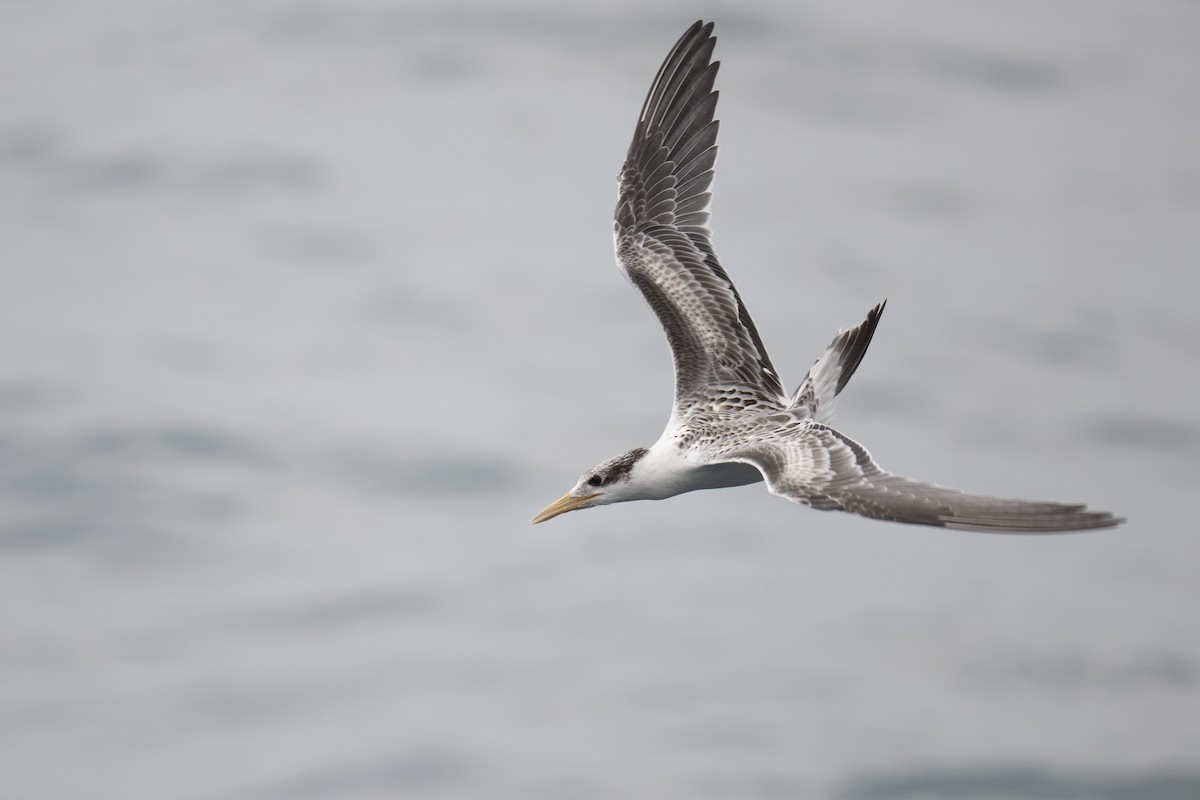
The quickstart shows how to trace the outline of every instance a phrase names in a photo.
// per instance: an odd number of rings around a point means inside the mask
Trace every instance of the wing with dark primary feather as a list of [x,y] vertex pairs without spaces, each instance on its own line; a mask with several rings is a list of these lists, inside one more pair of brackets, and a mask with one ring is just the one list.
[[675,363],[675,399],[677,408],[704,396],[707,387],[741,386],[777,405],[786,402],[782,386],[744,304],[713,251],[708,223],[718,123],[714,118],[717,94],[712,88],[719,63],[710,61],[715,42],[711,26],[696,22],[680,39],[661,67],[644,104],[626,161],[619,177],[619,197],[615,215],[615,247],[620,266],[657,315],[667,335]]
[[748,437],[711,455],[711,462],[737,461],[754,465],[762,472],[771,493],[823,510],[840,510],[875,519],[983,532],[1047,533],[1112,527],[1123,521],[1109,513],[1087,510],[1085,506],[998,498],[971,494],[925,482],[917,481],[883,471],[861,445],[826,425],[799,420],[794,424],[759,437]]

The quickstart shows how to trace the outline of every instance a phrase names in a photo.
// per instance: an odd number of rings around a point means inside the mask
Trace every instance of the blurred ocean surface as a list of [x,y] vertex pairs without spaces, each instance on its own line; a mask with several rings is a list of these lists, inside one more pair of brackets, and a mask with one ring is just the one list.
[[[9,798],[1080,798],[1170,800],[1200,797],[1200,542],[1194,514],[1199,459],[1200,5],[1195,2],[835,3],[465,3],[61,1],[0,6],[0,793]],[[668,47],[700,13],[717,21],[723,130],[714,219],[717,246],[791,386],[835,333],[889,298],[876,343],[840,403],[837,423],[890,469],[979,491],[1087,503],[1129,517],[1120,530],[1032,540],[906,528],[795,507],[755,486],[588,511],[532,528],[527,520],[600,459],[656,439],[670,405],[670,357],[656,322],[613,267],[610,226],[615,180],[643,94]]]

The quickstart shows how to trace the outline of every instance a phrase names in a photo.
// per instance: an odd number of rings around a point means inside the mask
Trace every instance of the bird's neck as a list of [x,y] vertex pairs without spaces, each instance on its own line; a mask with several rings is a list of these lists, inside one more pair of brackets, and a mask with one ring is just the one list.
[[754,466],[733,462],[710,464],[697,463],[685,456],[673,442],[660,440],[648,450],[646,454],[635,466],[632,487],[639,499],[662,499],[690,491],[737,486],[758,482],[763,479],[761,474]]

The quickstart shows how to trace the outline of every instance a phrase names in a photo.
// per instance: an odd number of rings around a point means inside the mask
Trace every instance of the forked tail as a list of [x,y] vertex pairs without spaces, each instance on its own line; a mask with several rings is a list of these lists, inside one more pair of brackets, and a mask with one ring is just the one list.
[[790,407],[794,409],[807,409],[808,415],[817,422],[826,423],[832,418],[835,397],[846,385],[865,355],[886,304],[886,300],[876,306],[869,312],[865,321],[856,327],[839,332],[821,356],[811,367],[790,401]]

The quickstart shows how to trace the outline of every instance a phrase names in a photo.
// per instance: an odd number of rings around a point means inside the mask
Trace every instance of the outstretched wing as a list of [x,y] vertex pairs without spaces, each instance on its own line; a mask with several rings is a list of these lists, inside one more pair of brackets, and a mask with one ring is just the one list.
[[806,415],[818,422],[828,422],[832,417],[835,397],[846,385],[865,355],[886,304],[885,300],[870,311],[865,321],[856,327],[839,332],[822,355],[809,370],[792,399],[791,408]]
[[884,472],[861,445],[828,426],[804,421],[765,437],[743,440],[742,444],[728,449],[712,461],[737,461],[751,464],[761,470],[771,493],[823,510],[840,510],[875,519],[984,532],[1046,533],[1112,527],[1123,521],[1109,513],[1086,510],[1085,506],[998,498],[972,494]]
[[663,63],[645,101],[626,161],[619,176],[619,197],[615,215],[615,248],[620,266],[657,315],[667,335],[675,363],[675,400],[677,409],[705,396],[706,388],[731,386],[747,389],[773,403],[786,403],[783,388],[744,304],[713,251],[708,223],[718,122],[713,118],[718,94],[712,89],[719,62],[710,61],[715,42],[711,25],[697,22],[684,34]]

